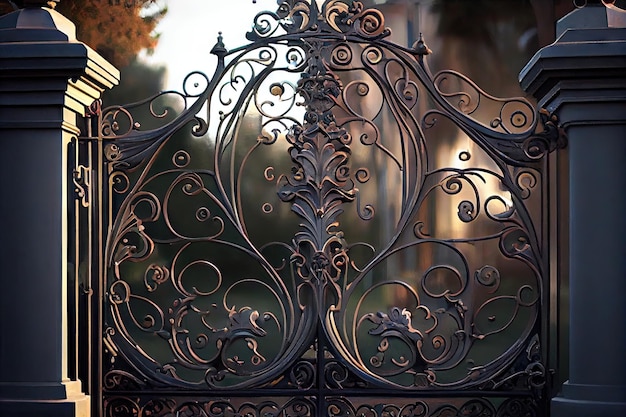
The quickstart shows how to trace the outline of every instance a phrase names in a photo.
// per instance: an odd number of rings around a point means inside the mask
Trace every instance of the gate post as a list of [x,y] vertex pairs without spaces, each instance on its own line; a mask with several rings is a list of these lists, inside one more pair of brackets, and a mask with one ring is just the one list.
[[615,417],[626,415],[626,287],[626,214],[626,98],[626,11],[589,0],[589,5],[566,16],[557,25],[558,41],[538,52],[521,72],[520,81],[523,88],[539,100],[539,104],[558,116],[568,136],[569,174],[570,259],[569,294],[570,311],[569,334],[569,379],[563,386],[559,395],[552,399],[552,417],[598,416]]
[[77,118],[83,115],[84,109],[119,80],[119,72],[90,48],[75,39],[75,26],[56,11],[43,7],[47,1],[26,1],[28,7],[0,18],[0,319],[0,416],[88,416],[90,412],[89,397],[82,393],[80,382],[68,379],[67,229],[68,173],[68,144],[78,133]]

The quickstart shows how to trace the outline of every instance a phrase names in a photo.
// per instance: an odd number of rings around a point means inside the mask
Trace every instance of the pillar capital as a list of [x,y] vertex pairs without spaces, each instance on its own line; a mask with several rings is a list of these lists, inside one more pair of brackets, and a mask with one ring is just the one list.
[[[0,126],[7,128],[42,128],[58,126],[63,123],[72,124],[71,115],[83,115],[85,108],[101,95],[104,90],[111,88],[119,82],[119,71],[88,46],[76,40],[74,24],[54,10],[46,8],[27,8],[9,14],[0,18]],[[16,118],[16,109],[22,110]]]
[[[621,122],[626,106],[626,80],[623,75],[626,70],[626,11],[612,7],[594,4],[576,10],[559,21],[558,26],[558,39],[554,43],[539,50],[520,73],[520,83],[523,89],[537,99],[539,106],[559,115],[559,119],[565,127],[572,123],[604,123]],[[577,111],[577,105],[585,105],[587,110],[583,113]],[[606,105],[616,108],[614,112],[606,112]]]

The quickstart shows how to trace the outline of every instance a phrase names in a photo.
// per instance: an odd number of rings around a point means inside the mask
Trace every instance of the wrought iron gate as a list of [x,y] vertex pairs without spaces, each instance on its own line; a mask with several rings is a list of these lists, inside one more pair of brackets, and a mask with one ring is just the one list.
[[[424,57],[430,52],[421,40],[410,48],[391,43],[381,13],[352,0],[328,0],[321,6],[302,0],[285,0],[277,11],[258,14],[248,46],[227,51],[220,39],[211,52],[219,58],[215,75],[189,74],[182,93],[166,92],[140,103],[101,110],[95,103],[86,135],[76,141],[75,262],[83,293],[75,295],[84,313],[74,327],[88,333],[79,337],[80,357],[92,359],[78,365],[102,416],[533,416],[545,413],[547,318],[547,154],[560,144],[555,122],[521,98],[501,100],[486,94],[464,76],[450,70],[431,75]],[[159,127],[147,129],[146,118],[160,121]]]

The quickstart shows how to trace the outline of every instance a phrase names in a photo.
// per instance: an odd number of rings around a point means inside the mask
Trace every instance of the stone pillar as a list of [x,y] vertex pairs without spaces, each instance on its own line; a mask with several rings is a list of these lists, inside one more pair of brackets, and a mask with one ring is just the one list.
[[626,12],[613,7],[589,1],[589,5],[566,16],[557,25],[557,41],[538,52],[519,75],[522,87],[538,99],[540,107],[544,107],[558,116],[568,136],[570,198],[569,202],[570,230],[570,264],[569,379],[552,402],[552,417],[626,417],[626,249],[626,80]]
[[89,416],[91,407],[89,397],[82,393],[80,382],[68,380],[67,336],[67,223],[68,181],[68,144],[78,132],[76,120],[103,90],[118,83],[119,72],[90,48],[75,39],[75,25],[52,9],[38,7],[30,0],[28,8],[0,17],[0,415],[9,417],[36,416]]

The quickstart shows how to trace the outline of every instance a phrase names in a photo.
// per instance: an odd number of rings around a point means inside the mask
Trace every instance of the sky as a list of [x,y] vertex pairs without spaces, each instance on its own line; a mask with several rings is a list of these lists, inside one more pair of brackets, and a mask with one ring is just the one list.
[[142,60],[155,65],[165,65],[167,69],[167,77],[165,89],[181,91],[185,75],[197,70],[211,76],[218,60],[209,52],[217,40],[218,32],[222,31],[226,48],[231,49],[248,43],[244,35],[251,29],[255,14],[265,10],[275,11],[277,7],[276,0],[219,0],[158,0],[162,4],[167,4],[168,11],[155,30],[161,35],[158,44],[151,56],[142,55]]

